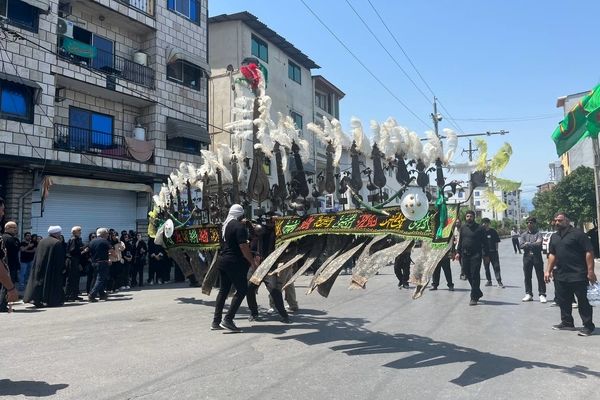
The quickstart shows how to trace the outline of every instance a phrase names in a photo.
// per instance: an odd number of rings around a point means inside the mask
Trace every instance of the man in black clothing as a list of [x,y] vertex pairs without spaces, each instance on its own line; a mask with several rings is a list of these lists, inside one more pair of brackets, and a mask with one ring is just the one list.
[[111,243],[107,240],[109,236],[109,231],[105,228],[99,228],[96,233],[97,237],[91,241],[89,245],[90,253],[90,259],[92,267],[96,274],[96,278],[94,286],[88,295],[89,302],[97,302],[98,295],[101,299],[106,300],[108,296],[104,289],[109,278],[110,268],[109,251],[111,248]]
[[[211,327],[212,331],[222,328],[234,332],[242,332],[234,323],[234,318],[248,290],[248,284],[247,277],[248,269],[257,267],[248,243],[248,234],[245,225],[240,221],[245,213],[242,206],[238,204],[233,204],[230,209],[227,217],[222,226],[222,237],[223,241],[218,262],[218,267],[220,279],[220,287],[216,302],[213,321]],[[233,283],[236,291],[226,316],[222,317],[224,305]]]
[[537,228],[537,220],[533,217],[527,218],[527,231],[522,234],[519,241],[520,247],[523,251],[523,268],[526,294],[522,301],[525,302],[533,300],[532,278],[532,270],[535,269],[538,285],[539,299],[541,303],[546,303],[546,286],[544,280],[542,249],[543,236]]
[[438,288],[440,281],[440,277],[442,269],[443,271],[447,282],[448,290],[450,291],[454,291],[454,286],[452,276],[451,267],[452,251],[451,249],[445,257],[439,262],[434,271],[432,277],[432,286],[430,290],[434,291]]
[[66,266],[67,274],[66,297],[66,301],[80,301],[84,299],[79,296],[79,286],[82,267],[82,251],[84,251],[84,246],[81,237],[81,226],[74,226],[71,230],[72,236],[67,245],[67,255]]
[[465,223],[460,227],[459,240],[455,260],[462,262],[462,267],[471,287],[470,301],[469,305],[475,306],[483,294],[480,288],[480,272],[482,257],[482,253],[484,241],[484,233],[482,228],[475,221],[475,213],[471,210],[466,212]]
[[577,299],[579,313],[584,326],[578,334],[582,336],[590,336],[595,328],[592,319],[592,308],[587,299],[587,288],[588,282],[595,283],[597,279],[594,270],[593,248],[589,239],[581,230],[571,227],[568,217],[563,213],[557,213],[554,219],[555,225],[558,230],[550,239],[549,248],[548,266],[544,276],[546,282],[553,278],[555,282],[556,300],[561,310],[561,323],[552,327],[557,330],[574,330],[574,321],[572,315],[572,299],[574,294]]
[[[17,223],[10,221],[5,224],[4,229],[5,232],[2,236],[2,245],[4,249],[6,261],[12,282],[16,284],[19,282],[19,277],[20,263],[19,258],[20,242],[17,236]],[[4,311],[8,310],[8,303],[0,299],[0,310]]]
[[500,288],[504,288],[501,277],[498,248],[498,244],[500,240],[499,236],[496,230],[490,227],[490,222],[489,218],[484,218],[480,221],[484,230],[484,255],[483,260],[487,282],[486,282],[485,286],[492,286],[490,267],[490,263],[492,265],[497,283]]
[[30,232],[25,232],[23,241],[21,241],[20,248],[20,263],[19,286],[19,290],[24,291],[30,273],[35,252],[37,244],[33,239]]
[[[11,279],[7,264],[5,266],[6,259],[4,251],[4,246],[0,238],[0,301],[8,303],[10,302],[14,302],[18,300],[18,292],[15,285]],[[0,196],[0,223],[4,218],[4,213],[5,205],[4,201]]]
[[394,265],[394,272],[398,280],[398,288],[409,289],[410,266],[412,262],[411,255],[411,251],[414,244],[414,240],[405,251],[400,255],[395,258]]

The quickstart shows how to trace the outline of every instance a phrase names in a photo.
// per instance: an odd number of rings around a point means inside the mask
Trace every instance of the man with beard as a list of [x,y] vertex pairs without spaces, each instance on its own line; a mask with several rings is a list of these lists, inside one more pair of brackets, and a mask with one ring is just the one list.
[[[244,215],[244,208],[238,204],[233,204],[230,209],[227,217],[222,226],[222,236],[223,240],[218,267],[220,279],[220,287],[216,302],[213,321],[211,326],[211,330],[226,329],[232,332],[242,332],[234,323],[235,315],[247,293],[248,287],[247,274],[250,267],[254,269],[257,267],[248,242],[248,234],[245,225],[240,221]],[[236,291],[226,316],[222,317],[224,305],[233,283]]]
[[[11,279],[8,267],[5,263],[6,258],[4,251],[4,246],[0,239],[0,301],[5,301],[6,303],[18,301],[18,292],[13,281]],[[3,221],[5,205],[4,201],[0,196],[0,221]]]
[[593,246],[590,240],[581,230],[571,227],[569,219],[566,214],[561,212],[555,215],[554,222],[558,232],[552,235],[549,245],[548,265],[544,277],[546,284],[554,277],[556,300],[560,308],[561,316],[561,323],[553,326],[554,330],[574,330],[574,321],[572,315],[572,301],[574,294],[577,299],[579,313],[584,326],[578,334],[580,336],[590,336],[595,328],[592,319],[592,308],[587,298],[587,288],[588,282],[595,283],[597,279],[594,270]]
[[[18,278],[20,266],[19,257],[19,253],[20,243],[17,237],[17,223],[10,221],[4,225],[5,232],[2,236],[1,241],[4,253],[5,253],[5,261],[9,270],[11,280],[16,284],[19,280]],[[8,312],[8,303],[5,298],[5,296],[0,296],[0,312]]]
[[65,266],[65,250],[63,245],[60,240],[62,230],[60,226],[50,226],[48,230],[49,236],[40,241],[33,262],[33,266],[25,292],[24,298],[24,302],[33,302],[37,308],[45,306],[52,307],[62,306],[64,304],[65,296],[63,289],[63,273]]
[[74,226],[71,230],[72,236],[69,241],[67,247],[67,259],[66,268],[67,272],[66,299],[68,301],[80,301],[84,299],[79,296],[79,289],[80,277],[82,269],[82,253],[85,249],[81,237],[81,226]]
[[474,306],[483,295],[480,289],[480,273],[482,258],[482,254],[484,239],[484,232],[480,225],[475,222],[475,215],[474,211],[470,210],[466,212],[465,223],[460,227],[459,238],[455,260],[460,261],[464,272],[466,275],[471,287],[470,301],[469,305]]

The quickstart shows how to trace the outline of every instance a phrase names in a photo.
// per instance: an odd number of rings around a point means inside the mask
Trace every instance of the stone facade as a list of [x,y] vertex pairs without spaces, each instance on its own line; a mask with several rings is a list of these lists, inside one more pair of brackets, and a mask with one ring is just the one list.
[[[51,0],[49,13],[40,10],[37,33],[7,22],[6,28],[17,32],[22,39],[10,34],[0,49],[2,56],[2,71],[14,80],[30,80],[40,86],[41,94],[34,108],[33,124],[0,118],[0,173],[5,175],[0,192],[7,200],[7,217],[13,219],[18,216],[19,205],[15,203],[23,192],[31,188],[36,172],[42,178],[48,174],[142,183],[152,186],[163,181],[169,173],[183,161],[201,164],[200,155],[168,149],[166,119],[170,117],[192,123],[206,129],[208,112],[207,95],[209,70],[207,60],[207,0],[197,0],[200,7],[200,19],[197,23],[174,11],[167,9],[167,1],[139,0],[131,2],[111,0],[95,0],[71,2],[67,16],[64,7],[60,7],[61,16],[84,30],[114,43],[113,53],[115,69],[121,64],[126,67],[120,71],[102,70],[65,53],[57,30],[60,0]],[[69,110],[73,107],[113,116],[113,135],[132,137],[137,122],[145,129],[146,140],[154,142],[155,148],[153,156],[148,162],[140,162],[128,156],[76,152],[57,145],[57,132],[69,132]],[[198,90],[167,79],[167,63],[182,57],[205,70]],[[30,195],[22,212],[24,230],[30,227],[31,201]],[[135,52],[144,52],[148,58],[147,68],[133,62]],[[143,227],[144,221],[140,220],[138,225]]]

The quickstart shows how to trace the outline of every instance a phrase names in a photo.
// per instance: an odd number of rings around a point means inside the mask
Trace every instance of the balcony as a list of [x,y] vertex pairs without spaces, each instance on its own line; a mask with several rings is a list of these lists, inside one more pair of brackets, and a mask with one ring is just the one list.
[[90,69],[97,71],[108,76],[111,76],[135,83],[154,90],[155,71],[151,68],[120,56],[113,53],[102,50],[94,46],[76,40],[66,36],[59,36],[59,40],[57,48],[59,57],[71,63]]
[[[107,132],[97,131],[60,124],[54,124],[54,149],[72,152],[90,154],[107,157],[136,161],[128,152],[125,136]],[[152,163],[152,158],[147,161]]]
[[126,5],[133,9],[141,12],[147,15],[154,17],[154,11],[155,9],[154,4],[154,0],[117,0],[117,1]]

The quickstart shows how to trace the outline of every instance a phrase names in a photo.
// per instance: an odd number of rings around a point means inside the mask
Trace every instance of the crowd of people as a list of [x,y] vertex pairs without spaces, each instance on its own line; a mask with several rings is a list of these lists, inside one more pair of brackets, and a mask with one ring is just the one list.
[[[0,249],[0,259],[5,266],[0,267],[0,311],[8,311],[8,304],[20,298],[37,306],[60,306],[66,301],[81,301],[80,280],[82,276],[87,278],[85,288],[90,302],[106,299],[109,293],[147,284],[161,284],[170,281],[172,263],[164,248],[150,240],[148,246],[140,234],[130,231],[118,232],[112,229],[100,228],[89,235],[86,244],[81,237],[81,226],[72,226],[70,239],[65,241],[61,226],[50,226],[45,238],[26,232],[21,242],[17,237],[18,225],[10,220],[4,226]],[[521,233],[514,227],[511,233],[511,239],[516,253],[522,254],[525,295],[522,302],[534,301],[532,278],[535,271],[539,303],[547,303],[546,285],[553,280],[555,289],[554,304],[560,307],[561,322],[553,327],[558,330],[574,330],[572,307],[576,304],[584,326],[579,335],[590,336],[595,328],[592,319],[592,309],[586,297],[587,284],[597,281],[594,271],[594,249],[589,237],[571,225],[566,213],[557,213],[553,221],[556,231],[549,240],[546,268],[542,251],[542,236],[533,217],[527,219],[527,229]],[[234,323],[234,318],[243,300],[247,299],[251,322],[260,319],[256,298],[257,286],[248,279],[264,258],[276,248],[273,218],[267,218],[261,223],[244,220],[244,209],[236,204],[231,207],[222,227],[223,240],[217,265],[219,276],[219,287],[211,330],[225,329],[235,332],[241,331]],[[433,271],[431,290],[437,290],[443,269],[449,291],[454,291],[451,268],[451,260],[459,261],[461,269],[460,279],[467,280],[471,288],[469,305],[476,306],[483,296],[481,288],[481,265],[485,270],[485,286],[492,286],[494,277],[498,287],[503,288],[498,247],[500,237],[487,218],[481,219],[481,224],[476,223],[474,211],[466,211],[464,223],[457,223],[452,247]],[[268,275],[264,282],[269,293],[271,312],[278,311],[282,322],[289,322],[289,313],[299,310],[293,284],[283,288],[293,270],[289,269],[284,273]],[[394,266],[399,288],[409,289],[412,244],[407,250],[397,257]],[[225,303],[233,287],[235,291],[228,312],[223,316]],[[4,211],[4,202],[0,198],[0,218]],[[144,269],[148,262],[148,276],[144,281]]]
[[[83,280],[85,280],[85,293],[90,301],[95,301],[95,296],[92,289],[101,280],[103,287],[103,292],[100,297],[105,298],[107,293],[128,290],[135,287],[142,287],[146,284],[150,285],[168,283],[171,279],[172,260],[168,257],[164,248],[150,239],[147,244],[142,235],[131,230],[119,232],[113,229],[100,228],[88,235],[86,242],[82,237],[82,228],[78,226],[71,227],[70,238],[65,240],[61,226],[49,226],[46,237],[29,232],[25,232],[20,240],[18,236],[18,224],[13,221],[8,221],[0,228],[3,232],[0,238],[0,260],[6,265],[1,268],[10,280],[1,281],[0,302],[0,312],[9,312],[9,303],[22,299],[26,302],[31,302],[38,307],[48,306],[55,307],[71,301],[83,301]],[[107,245],[106,256],[98,256],[94,250],[94,245],[101,233]],[[98,261],[106,261],[107,269],[99,272]],[[0,199],[0,220],[4,213],[4,201]]]

